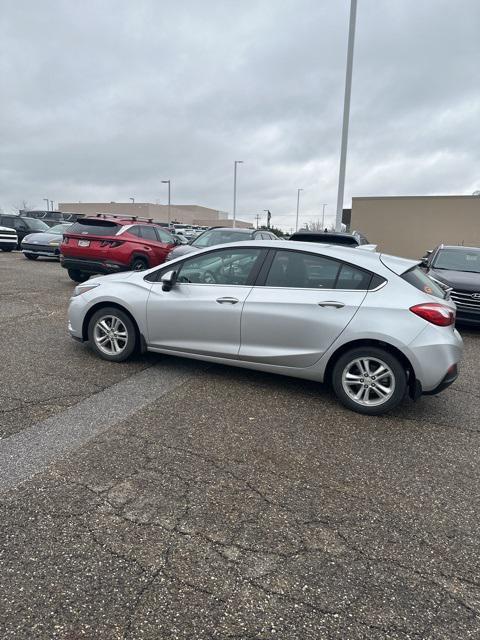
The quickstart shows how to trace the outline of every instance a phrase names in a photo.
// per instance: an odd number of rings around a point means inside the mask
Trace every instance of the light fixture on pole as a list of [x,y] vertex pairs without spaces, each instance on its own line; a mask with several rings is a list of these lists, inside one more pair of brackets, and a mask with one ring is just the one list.
[[236,225],[236,201],[237,179],[237,165],[243,163],[243,161],[239,160],[235,160],[234,163],[234,175],[233,196],[233,226],[235,229]]
[[133,197],[128,198],[133,202],[131,203],[135,203],[135,198]]
[[49,211],[50,210],[49,203],[50,202],[48,198],[47,198],[42,199],[46,202],[47,206],[47,211]]
[[353,62],[357,0],[351,0],[350,11],[350,16],[347,57],[343,119],[342,130],[341,149],[338,188],[335,231],[340,231],[342,220],[345,179],[347,148],[351,91]]
[[168,220],[169,226],[171,223],[171,181],[170,179],[168,180],[162,180],[161,182],[165,184],[168,184]]
[[325,219],[325,209],[328,203],[322,203],[323,210],[322,213],[322,231],[324,231]]
[[298,188],[297,191],[297,198],[296,217],[296,222],[295,231],[298,231],[298,227],[299,211],[300,196],[300,192],[303,191],[303,188]]

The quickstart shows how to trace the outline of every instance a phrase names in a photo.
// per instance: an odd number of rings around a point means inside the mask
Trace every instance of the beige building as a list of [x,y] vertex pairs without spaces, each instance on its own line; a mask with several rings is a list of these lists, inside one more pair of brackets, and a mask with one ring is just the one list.
[[429,250],[442,243],[480,247],[480,196],[400,196],[398,197],[356,197],[352,198],[351,230],[361,231],[371,243],[377,244],[380,251],[411,258],[421,258]]
[[[151,218],[156,221],[165,223],[170,221],[187,224],[193,224],[203,226],[233,226],[233,220],[228,218],[226,212],[197,205],[179,205],[171,204],[169,221],[169,206],[149,203],[118,203],[114,202],[106,203],[60,202],[58,207],[61,212],[80,213],[86,215],[95,215],[99,213],[104,213],[118,215],[128,215],[146,218]],[[236,226],[248,228],[254,225],[237,219]]]

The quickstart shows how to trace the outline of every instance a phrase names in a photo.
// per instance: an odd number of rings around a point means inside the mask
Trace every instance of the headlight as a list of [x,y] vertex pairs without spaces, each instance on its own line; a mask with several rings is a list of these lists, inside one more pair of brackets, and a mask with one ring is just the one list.
[[101,283],[93,283],[89,284],[85,284],[77,285],[74,290],[73,295],[75,297],[87,292],[101,285],[99,284]]

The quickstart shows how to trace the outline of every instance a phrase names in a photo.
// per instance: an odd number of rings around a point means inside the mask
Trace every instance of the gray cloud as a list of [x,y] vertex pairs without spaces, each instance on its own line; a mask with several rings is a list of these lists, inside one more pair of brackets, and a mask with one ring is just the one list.
[[[297,187],[302,187],[302,221],[318,215],[323,201],[332,215],[335,205],[349,6],[346,1],[293,0],[227,1],[84,0],[80,3],[69,0],[0,0],[0,69],[2,81],[0,108],[0,205],[7,209],[23,200],[41,206],[43,196],[60,200],[126,200],[133,195],[140,201],[165,201],[164,178],[171,178],[174,201],[231,209],[233,159],[240,159],[238,203],[239,217],[250,218],[269,207],[277,223],[289,228],[293,223]],[[480,4],[475,0],[404,0],[397,2],[359,1],[345,204],[354,195],[469,193],[479,186],[479,133],[480,91],[478,87]]]

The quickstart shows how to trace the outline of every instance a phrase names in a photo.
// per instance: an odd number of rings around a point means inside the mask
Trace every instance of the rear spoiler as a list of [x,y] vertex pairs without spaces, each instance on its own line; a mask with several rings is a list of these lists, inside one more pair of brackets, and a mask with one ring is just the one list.
[[365,244],[363,245],[358,245],[356,248],[363,250],[374,252],[376,252],[377,249],[377,245],[375,244]]

